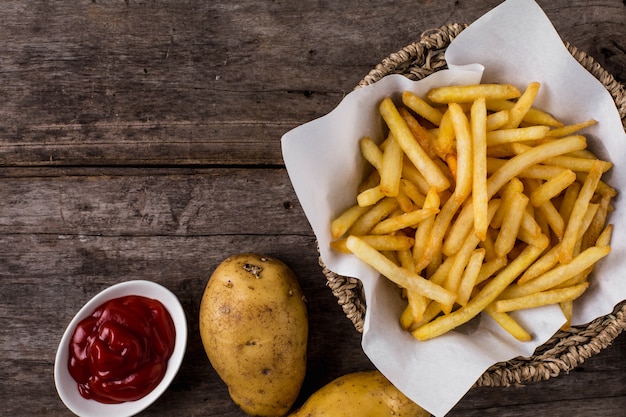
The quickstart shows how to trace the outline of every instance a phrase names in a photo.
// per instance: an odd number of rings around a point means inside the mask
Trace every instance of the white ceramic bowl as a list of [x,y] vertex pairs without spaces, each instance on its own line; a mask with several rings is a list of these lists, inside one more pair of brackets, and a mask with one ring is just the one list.
[[[169,386],[179,369],[183,359],[187,341],[187,324],[184,311],[177,297],[168,289],[154,282],[141,280],[134,280],[120,283],[107,288],[95,296],[83,306],[69,324],[60,342],[56,355],[54,369],[54,378],[58,394],[69,410],[79,416],[102,417],[107,417],[111,416],[124,417],[135,415],[153,403]],[[159,300],[166,307],[172,318],[176,329],[176,337],[174,351],[169,360],[166,373],[159,385],[148,394],[139,400],[115,404],[106,404],[83,398],[79,393],[76,382],[69,373],[68,367],[69,345],[74,329],[81,320],[88,316],[99,306],[108,300],[128,295],[138,295]]]

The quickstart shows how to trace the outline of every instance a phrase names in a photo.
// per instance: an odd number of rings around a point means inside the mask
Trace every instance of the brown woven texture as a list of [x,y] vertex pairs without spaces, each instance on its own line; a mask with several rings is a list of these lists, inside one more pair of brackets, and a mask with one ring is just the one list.
[[[559,331],[549,340],[537,349],[531,357],[520,357],[492,365],[478,380],[474,386],[507,386],[545,380],[571,370],[610,345],[615,338],[626,328],[626,300],[616,306],[612,313],[598,318],[585,325],[575,326],[567,331]],[[468,25],[460,24],[449,24],[423,33],[420,39],[385,58],[361,80],[356,89],[369,85],[390,74],[401,74],[412,80],[419,80],[439,70],[447,68],[444,55],[448,44]],[[361,281],[355,278],[338,275],[329,270],[320,259],[320,263],[329,285],[347,317],[351,320],[357,332],[362,332],[366,306]],[[619,83],[592,58],[568,43],[564,43],[574,58],[603,84],[614,99],[623,124],[626,129],[626,96],[624,86]]]

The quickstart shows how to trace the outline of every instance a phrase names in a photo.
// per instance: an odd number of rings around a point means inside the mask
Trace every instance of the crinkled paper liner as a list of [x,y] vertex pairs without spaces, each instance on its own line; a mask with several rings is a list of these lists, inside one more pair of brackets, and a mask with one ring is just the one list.
[[[492,365],[476,382],[474,386],[508,386],[546,380],[573,369],[592,356],[607,348],[612,342],[626,327],[626,300],[615,307],[612,313],[598,318],[585,325],[573,326],[568,331],[559,331],[550,340],[536,349],[532,357],[519,357]],[[360,81],[356,89],[372,84],[389,74],[401,74],[412,80],[419,80],[439,70],[446,69],[445,52],[448,45],[468,25],[460,24],[451,24],[423,33],[420,39],[385,58]],[[361,281],[356,278],[338,275],[328,269],[320,258],[319,262],[329,286],[348,319],[352,321],[356,330],[362,334],[366,307]],[[615,101],[622,123],[626,127],[626,99],[625,88],[608,73],[591,57],[566,42],[566,47],[575,59],[604,85]]]

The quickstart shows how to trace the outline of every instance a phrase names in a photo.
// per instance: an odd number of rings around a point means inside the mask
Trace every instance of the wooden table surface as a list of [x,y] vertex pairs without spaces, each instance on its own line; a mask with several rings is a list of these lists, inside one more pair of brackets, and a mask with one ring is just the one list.
[[[308,302],[310,321],[309,369],[299,402],[325,383],[345,373],[373,368],[360,346],[360,337],[335,300],[319,267],[314,236],[290,184],[281,156],[280,139],[287,130],[330,112],[380,60],[419,38],[423,31],[453,22],[470,23],[501,2],[497,0],[463,1],[296,1],[87,0],[67,2],[2,0],[0,8],[0,414],[10,416],[71,416],[56,393],[53,378],[54,355],[63,331],[73,316],[89,298],[112,284],[133,279],[149,279],[165,285],[179,297],[188,316],[189,338],[184,364],[168,391],[141,416],[242,416],[208,362],[200,342],[197,317],[201,295],[211,271],[228,255],[251,251],[279,257],[296,270]],[[523,387],[472,389],[448,415],[452,416],[622,416],[626,407],[626,337],[622,337],[569,374]],[[620,0],[538,1],[562,37],[590,55],[621,82],[626,82],[626,4]]]

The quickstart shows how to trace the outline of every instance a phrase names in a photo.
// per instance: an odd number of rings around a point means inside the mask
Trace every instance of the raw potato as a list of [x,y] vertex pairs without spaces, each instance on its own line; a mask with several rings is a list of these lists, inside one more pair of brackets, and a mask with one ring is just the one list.
[[298,396],[306,372],[306,353],[308,333],[308,316],[302,292],[294,273],[287,265],[276,259],[256,254],[240,254],[229,257],[218,266],[207,283],[200,306],[199,321],[201,339],[207,355],[213,367],[228,387],[231,398],[247,415],[270,417],[287,415]]
[[289,417],[351,417],[355,416],[364,417],[431,417],[429,413],[412,401],[391,384],[378,370],[347,374],[332,381],[313,394],[300,408]]

